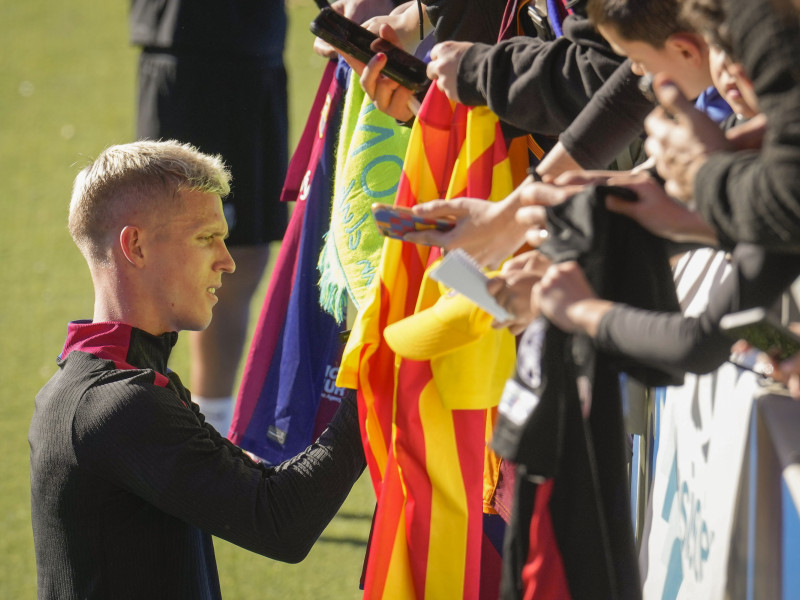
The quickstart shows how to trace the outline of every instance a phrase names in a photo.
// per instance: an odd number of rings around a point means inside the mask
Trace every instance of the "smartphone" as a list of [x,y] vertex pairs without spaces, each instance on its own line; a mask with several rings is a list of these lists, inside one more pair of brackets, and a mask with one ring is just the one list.
[[404,207],[397,207],[379,203],[373,203],[371,209],[375,222],[382,234],[388,237],[402,240],[403,236],[407,233],[432,229],[440,231],[447,231],[455,227],[455,221],[448,219],[434,219],[420,217],[414,214],[410,208]]
[[755,308],[726,315],[720,320],[720,329],[734,340],[744,339],[752,346],[764,352],[774,359],[783,360],[800,352],[800,337],[785,326],[763,308]]
[[352,56],[365,64],[379,51],[387,55],[387,62],[381,73],[400,84],[400,85],[419,93],[424,94],[431,82],[426,75],[426,63],[413,55],[377,36],[365,28],[328,7],[321,9],[319,14],[310,24],[311,32],[344,53]]

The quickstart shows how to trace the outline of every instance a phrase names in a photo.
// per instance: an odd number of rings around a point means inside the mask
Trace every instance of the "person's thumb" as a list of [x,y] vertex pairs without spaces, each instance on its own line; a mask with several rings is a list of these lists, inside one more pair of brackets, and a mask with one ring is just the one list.
[[394,29],[390,25],[383,23],[380,27],[379,32],[379,36],[396,46],[401,46],[400,40],[398,35]]

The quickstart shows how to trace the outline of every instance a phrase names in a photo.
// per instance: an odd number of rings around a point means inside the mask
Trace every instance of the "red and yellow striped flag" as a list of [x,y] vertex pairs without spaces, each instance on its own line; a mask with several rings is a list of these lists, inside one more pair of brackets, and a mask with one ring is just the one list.
[[[426,272],[440,257],[439,249],[386,239],[377,281],[352,330],[340,370],[339,385],[357,388],[364,446],[378,505],[370,544],[364,598],[445,599],[480,598],[484,460],[488,417],[499,400],[501,386],[484,384],[487,391],[483,405],[459,406],[458,399],[464,382],[435,376],[438,368],[452,372],[454,366],[431,360],[410,360],[396,355],[383,339],[383,330],[389,325],[432,306],[441,296],[440,286],[427,278]],[[470,108],[451,102],[433,85],[421,108],[411,134],[395,204],[409,206],[432,199],[465,196],[495,200],[505,198],[524,177],[527,164],[524,141],[518,148],[522,158],[512,163],[497,117],[485,107]],[[508,369],[501,381],[513,370],[513,339],[507,331],[489,331],[486,335],[507,336],[498,343],[507,350],[486,359],[486,368]],[[489,374],[467,373],[476,381],[497,381]]]

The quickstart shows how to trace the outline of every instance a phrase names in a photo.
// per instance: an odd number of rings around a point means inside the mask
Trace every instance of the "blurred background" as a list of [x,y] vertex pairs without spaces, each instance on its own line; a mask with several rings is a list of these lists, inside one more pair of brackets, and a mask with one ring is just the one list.
[[[128,2],[83,0],[62,3],[39,0],[0,0],[0,157],[0,259],[6,292],[0,295],[0,591],[0,600],[36,598],[36,574],[30,518],[27,432],[37,391],[56,370],[55,358],[62,348],[68,320],[91,318],[93,299],[88,269],[67,233],[66,222],[72,181],[77,172],[106,146],[134,140],[136,50],[128,44]],[[362,477],[342,510],[303,563],[289,566],[247,552],[220,540],[215,540],[223,597],[227,600],[269,598],[359,599],[358,584],[375,500],[366,477]],[[311,0],[287,0],[290,28],[285,58],[289,75],[291,149],[301,134],[325,61],[312,52],[313,37],[307,26],[318,10]],[[176,346],[171,367],[188,379],[188,353],[184,339]],[[269,280],[266,276],[252,306],[254,324]]]

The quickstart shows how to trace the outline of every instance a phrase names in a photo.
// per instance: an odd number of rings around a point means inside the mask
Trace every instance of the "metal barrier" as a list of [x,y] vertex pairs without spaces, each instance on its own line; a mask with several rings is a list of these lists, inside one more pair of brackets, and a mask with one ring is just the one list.
[[756,600],[772,598],[789,599],[800,599],[800,404],[786,396],[773,394],[757,398],[751,421],[747,494],[743,501],[748,506],[747,537],[747,583],[746,598]]

